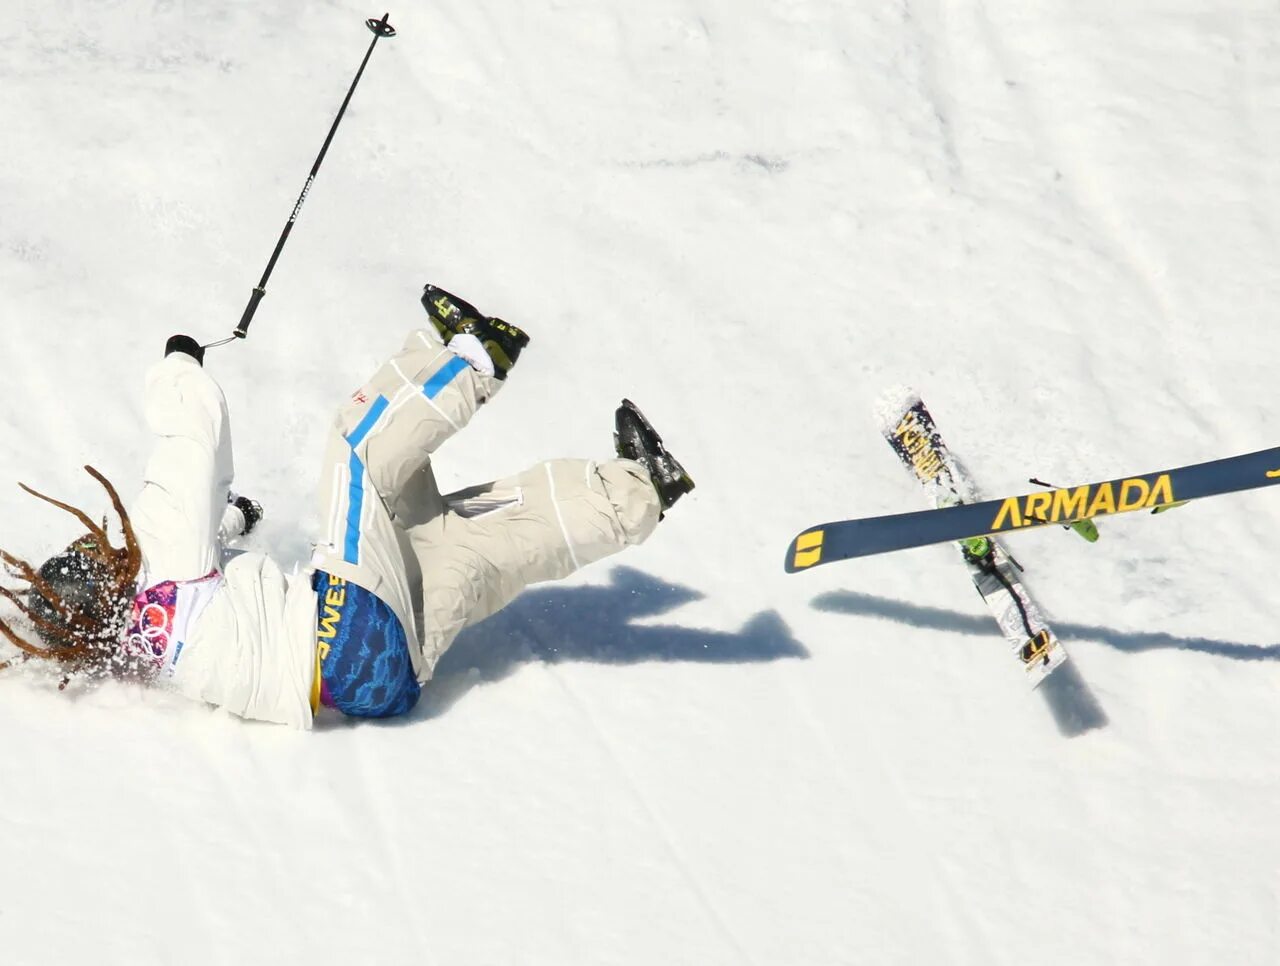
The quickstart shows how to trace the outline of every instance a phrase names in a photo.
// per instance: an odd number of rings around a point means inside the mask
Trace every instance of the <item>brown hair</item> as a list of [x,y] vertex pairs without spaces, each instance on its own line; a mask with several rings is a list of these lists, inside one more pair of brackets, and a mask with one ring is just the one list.
[[[56,646],[43,647],[22,638],[7,621],[0,619],[0,634],[21,650],[21,661],[35,657],[57,662],[66,673],[102,668],[109,664],[123,629],[111,607],[96,617],[66,603],[38,570],[25,561],[0,550],[0,558],[10,575],[26,582],[28,588],[16,591],[0,586],[0,596],[17,607],[43,637],[49,635],[59,642]],[[131,600],[142,562],[141,552],[131,522],[113,485],[91,465],[84,469],[106,489],[120,522],[125,546],[113,547],[106,531],[106,518],[99,527],[81,510],[40,493],[21,483],[20,487],[28,493],[75,516],[88,530],[87,535],[70,547],[102,567],[106,579],[102,593],[112,605]],[[33,592],[45,600],[61,621],[54,621],[33,611],[29,603],[19,598]],[[12,661],[0,662],[0,671],[11,665]]]

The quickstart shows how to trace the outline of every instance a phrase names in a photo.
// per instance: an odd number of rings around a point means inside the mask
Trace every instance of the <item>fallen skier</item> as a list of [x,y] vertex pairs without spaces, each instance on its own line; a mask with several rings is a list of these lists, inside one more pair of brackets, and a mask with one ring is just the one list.
[[308,727],[322,705],[358,717],[391,717],[411,710],[440,657],[461,630],[500,610],[530,584],[561,578],[647,538],[670,506],[694,485],[634,404],[625,399],[615,412],[615,459],[601,462],[567,459],[546,461],[514,476],[441,495],[430,458],[501,389],[529,338],[524,332],[429,284],[421,299],[435,331],[417,330],[336,415],[318,482],[323,532],[305,573],[287,578],[275,562],[259,553],[241,553],[223,565],[225,543],[253,528],[262,515],[257,503],[231,493],[233,466],[228,410],[220,387],[203,367],[203,349],[191,337],[175,335],[146,377],[145,414],[155,440],[141,492],[127,513],[114,487],[92,467],[85,467],[105,488],[120,519],[123,547],[114,547],[105,529],[80,510],[23,488],[74,515],[88,532],[38,568],[1,550],[0,559],[25,588],[0,587],[1,595],[21,612],[41,642],[26,640],[10,620],[0,620],[0,632],[27,657],[54,661],[70,675],[113,676],[155,682],[244,717]]

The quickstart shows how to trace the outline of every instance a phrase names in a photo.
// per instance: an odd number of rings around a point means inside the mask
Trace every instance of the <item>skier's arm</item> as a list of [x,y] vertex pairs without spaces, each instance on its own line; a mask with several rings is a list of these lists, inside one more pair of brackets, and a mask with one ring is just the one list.
[[177,336],[168,343],[166,357],[146,374],[144,411],[147,423],[155,438],[144,476],[144,486],[130,513],[143,553],[149,582],[197,579],[216,568],[220,558],[219,532],[233,475],[233,461],[227,405],[220,387],[203,368],[197,343]]

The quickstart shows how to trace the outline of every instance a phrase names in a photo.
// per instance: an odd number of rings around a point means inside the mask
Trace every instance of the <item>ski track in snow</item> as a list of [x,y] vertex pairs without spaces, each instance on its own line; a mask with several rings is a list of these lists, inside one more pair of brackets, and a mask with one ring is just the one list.
[[[949,547],[927,548],[785,576],[780,556],[792,535],[817,521],[917,509],[920,497],[877,432],[872,407],[892,385],[914,385],[984,494],[1026,492],[1030,475],[1069,485],[1273,446],[1280,250],[1274,144],[1280,143],[1279,13],[1270,5],[1184,0],[1099,6],[975,0],[850,4],[832,0],[468,3],[391,10],[399,35],[376,49],[268,287],[248,341],[209,352],[236,422],[238,485],[268,508],[260,538],[287,564],[307,557],[317,450],[330,412],[422,318],[417,295],[429,279],[527,327],[534,338],[502,396],[433,460],[445,488],[493,478],[550,456],[609,456],[613,408],[624,394],[641,404],[699,483],[648,544],[553,588],[538,588],[457,643],[412,717],[386,725],[329,721],[307,736],[249,723],[128,685],[68,689],[26,667],[0,675],[0,780],[10,832],[0,847],[0,944],[6,962],[821,964],[1210,964],[1275,962],[1280,935],[1278,639],[1273,627],[1277,493],[1238,493],[1161,515],[1104,519],[1096,547],[1049,527],[1010,541],[1071,661],[1031,693]],[[38,561],[74,537],[74,521],[16,490],[16,479],[80,505],[100,499],[80,467],[91,462],[128,493],[140,483],[147,444],[140,422],[141,375],[173,332],[220,339],[238,319],[369,39],[350,0],[268,9],[250,3],[61,5],[18,0],[0,25],[0,117],[10,151],[0,177],[0,428],[12,442],[0,478],[0,548]]]

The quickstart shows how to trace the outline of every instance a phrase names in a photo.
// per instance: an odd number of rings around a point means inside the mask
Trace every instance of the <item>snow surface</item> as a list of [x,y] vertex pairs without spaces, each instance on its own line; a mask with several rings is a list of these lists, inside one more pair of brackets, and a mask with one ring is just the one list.
[[[390,11],[400,36],[378,45],[244,342],[209,352],[237,419],[239,485],[269,510],[259,542],[290,562],[306,554],[319,443],[329,413],[421,319],[420,285],[430,279],[528,328],[534,338],[503,397],[437,460],[443,485],[474,483],[554,455],[608,455],[613,407],[624,394],[641,404],[699,483],[648,544],[562,584],[534,589],[456,644],[412,719],[385,725],[334,722],[309,735],[251,723],[122,684],[69,695],[30,673],[0,673],[0,958],[6,963],[1261,964],[1280,963],[1280,654],[1273,607],[1280,495],[1256,490],[1164,514],[1108,519],[1096,547],[1052,527],[1011,541],[1072,659],[1040,692],[1028,691],[950,549],[938,546],[785,576],[781,556],[794,533],[822,519],[917,509],[920,496],[876,431],[872,404],[888,386],[914,385],[986,493],[1022,492],[1030,475],[1066,484],[1104,479],[1274,446],[1280,201],[1280,12],[1271,0],[903,0],[887,4],[831,0],[438,0]],[[84,503],[99,499],[84,462],[132,490],[144,460],[139,377],[173,331],[218,339],[235,326],[370,38],[350,0],[8,3],[0,20],[0,372],[6,392],[0,474]],[[7,484],[0,492],[0,547],[38,559],[74,537],[74,523]]]

